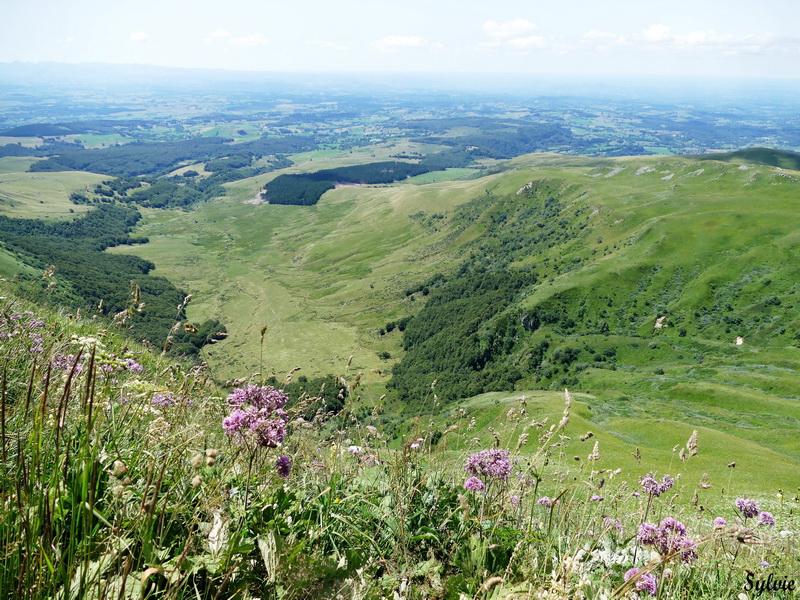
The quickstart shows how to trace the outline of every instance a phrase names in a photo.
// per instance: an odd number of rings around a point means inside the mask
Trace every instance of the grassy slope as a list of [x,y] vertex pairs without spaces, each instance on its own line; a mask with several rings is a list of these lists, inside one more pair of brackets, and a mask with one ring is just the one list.
[[70,193],[83,190],[109,178],[105,176],[82,172],[25,173],[27,169],[34,160],[27,158],[5,157],[0,159],[0,213],[13,218],[34,218],[48,220],[66,218],[87,211],[90,207],[74,205],[69,199]]
[[[0,162],[0,214],[15,218],[35,218],[47,220],[53,220],[70,218],[87,211],[90,207],[74,205],[70,202],[69,195],[74,191],[81,191],[107,178],[96,174],[73,172],[45,173],[26,173],[29,166],[40,159],[21,157],[1,157]],[[0,248],[0,277],[12,277],[17,273],[35,274],[37,271],[18,261],[14,255]]]
[[[705,474],[712,487],[699,490],[701,500],[707,507],[722,502],[725,491],[733,488],[772,491],[779,489],[795,494],[797,483],[798,460],[730,432],[722,431],[712,425],[701,425],[679,415],[672,419],[650,417],[640,413],[604,421],[597,420],[598,395],[574,394],[570,419],[562,445],[551,457],[557,469],[566,474],[585,464],[595,442],[599,442],[600,458],[594,465],[595,469],[622,470],[621,476],[630,481],[651,470],[682,476],[686,494],[691,495]],[[445,411],[433,418],[437,423],[460,426],[446,438],[446,448],[456,456],[465,449],[492,446],[493,440],[489,428],[499,433],[502,447],[515,447],[526,420],[509,415],[509,409],[518,412],[523,407],[537,422],[547,419],[547,427],[559,421],[564,405],[564,393],[522,390],[511,394],[504,392],[490,392],[468,400],[460,406],[467,411],[464,417],[454,411]],[[678,453],[695,429],[698,430],[699,454],[682,463]],[[537,434],[533,429],[522,453],[535,451]],[[476,417],[475,432],[466,433],[471,417]],[[590,430],[594,435],[582,442],[579,437]],[[639,449],[640,460],[636,461],[632,455]],[[735,461],[736,468],[727,467]]]
[[[196,294],[189,317],[198,320],[216,316],[226,323],[231,337],[213,349],[210,362],[218,377],[236,377],[259,369],[259,330],[268,325],[263,351],[265,369],[281,373],[300,365],[305,373],[342,372],[352,354],[351,373],[363,371],[369,397],[380,395],[384,380],[372,370],[389,368],[392,361],[378,359],[380,350],[399,356],[399,332],[381,337],[375,331],[387,321],[413,312],[423,302],[406,298],[402,290],[462,261],[464,245],[481,235],[479,225],[455,233],[449,216],[455,208],[485,193],[512,194],[534,178],[557,178],[585,189],[570,200],[593,209],[583,236],[550,250],[550,262],[531,256],[545,282],[514,309],[524,310],[576,289],[588,310],[599,312],[616,293],[638,301],[638,337],[588,336],[556,338],[556,343],[577,343],[618,349],[618,370],[592,367],[582,372],[577,388],[595,396],[584,418],[616,440],[619,457],[638,447],[651,447],[663,467],[679,435],[696,428],[711,432],[718,448],[735,448],[772,465],[769,476],[784,481],[800,461],[800,445],[797,441],[800,351],[781,341],[776,347],[771,339],[777,328],[764,304],[763,279],[784,300],[781,314],[798,317],[792,303],[797,281],[796,234],[786,214],[797,214],[798,183],[767,166],[727,164],[685,158],[641,157],[605,160],[534,155],[513,160],[509,172],[473,180],[417,185],[342,188],[328,193],[315,208],[244,204],[272,174],[229,185],[229,196],[186,213],[148,211],[142,233],[153,241],[135,252],[157,263],[159,272]],[[728,285],[745,332],[711,324],[699,335],[691,311],[710,302],[711,291]],[[654,333],[653,325],[661,307],[668,307],[672,329]],[[582,256],[581,268],[557,276],[553,264]],[[325,167],[350,163],[349,155],[325,159]],[[415,217],[419,212],[446,214],[441,222]],[[291,168],[295,171],[322,168],[316,161]],[[746,335],[745,346],[737,347],[731,343],[736,335]],[[719,478],[726,474],[722,461],[711,470]],[[688,337],[676,337],[678,324],[688,329]]]

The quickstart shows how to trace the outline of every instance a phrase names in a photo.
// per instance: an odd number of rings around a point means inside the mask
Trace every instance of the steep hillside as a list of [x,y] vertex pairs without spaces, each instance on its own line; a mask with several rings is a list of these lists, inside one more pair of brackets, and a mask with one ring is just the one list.
[[[800,460],[798,437],[800,382],[797,234],[792,217],[798,213],[799,173],[762,165],[713,161],[698,157],[593,159],[531,154],[506,163],[502,171],[478,179],[418,185],[343,188],[328,192],[314,208],[244,204],[263,184],[263,178],[231,184],[227,198],[197,207],[191,214],[148,211],[142,231],[152,242],[135,250],[158,265],[158,271],[196,295],[190,319],[220,318],[231,334],[206,356],[217,377],[234,377],[248,371],[286,371],[299,365],[308,376],[342,370],[359,373],[369,398],[388,391],[388,409],[431,410],[432,382],[439,402],[446,405],[485,391],[568,387],[592,394],[590,418],[632,445],[661,443],[674,424],[701,425],[768,448],[791,461]],[[631,422],[643,423],[642,437],[634,435]]]

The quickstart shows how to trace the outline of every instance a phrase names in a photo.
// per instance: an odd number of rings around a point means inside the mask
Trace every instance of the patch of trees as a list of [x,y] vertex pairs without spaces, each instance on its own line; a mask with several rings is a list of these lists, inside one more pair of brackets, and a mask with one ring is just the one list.
[[347,387],[340,378],[333,375],[327,375],[310,379],[305,376],[301,376],[287,384],[274,377],[269,378],[268,383],[273,386],[282,388],[289,397],[286,408],[295,408],[304,419],[311,421],[318,414],[337,415],[344,407],[349,393]]
[[557,124],[541,124],[514,125],[493,128],[470,134],[451,137],[423,137],[415,141],[465,148],[472,148],[472,155],[498,159],[505,159],[529,153],[540,151],[564,149],[574,149],[582,145],[582,141],[575,137],[569,129]]
[[[253,158],[269,155],[288,154],[310,150],[316,147],[316,139],[310,136],[289,136],[276,138],[266,138],[233,145],[230,139],[219,137],[198,137],[177,141],[143,143],[139,142],[105,148],[93,149],[72,148],[58,153],[52,149],[47,153],[51,155],[45,160],[36,162],[30,167],[29,171],[54,171],[77,170],[123,177],[131,177],[143,175],[163,175],[173,170],[183,161],[205,162],[222,159],[213,170],[222,171],[236,170],[241,158],[224,161],[225,157],[231,158],[232,149],[236,157],[250,156],[251,160],[240,166],[249,166]],[[42,153],[29,153],[28,156],[42,156]]]
[[389,183],[428,172],[433,169],[425,165],[395,161],[386,161],[354,166],[323,170],[305,174],[281,174],[266,185],[266,198],[271,204],[300,205],[306,206],[316,204],[322,195],[340,183],[355,184],[382,184]]
[[82,150],[83,147],[77,142],[69,142],[53,140],[46,140],[45,143],[36,148],[25,147],[20,144],[8,144],[0,146],[0,157],[10,156],[19,157],[45,157],[56,153]]
[[522,374],[514,365],[510,365],[504,360],[514,346],[520,333],[520,327],[516,320],[502,314],[524,288],[535,283],[535,276],[524,271],[499,270],[494,272],[473,273],[451,280],[432,291],[424,308],[405,327],[403,345],[406,352],[402,360],[395,365],[389,385],[411,407],[422,408],[427,398],[431,398],[431,384],[436,381],[435,392],[443,403],[489,391],[512,388]]
[[164,174],[174,169],[178,163],[188,160],[208,160],[223,153],[227,139],[218,137],[200,137],[172,142],[148,143],[135,143],[105,148],[66,152],[35,163],[30,167],[29,171],[53,171],[76,170],[125,177],[129,177],[147,174]]
[[[0,216],[0,239],[5,247],[17,253],[28,263],[43,270],[54,265],[56,286],[43,293],[47,282],[39,279],[29,281],[38,301],[48,297],[56,302],[112,317],[126,309],[132,304],[132,282],[138,287],[136,309],[127,325],[132,336],[162,347],[173,325],[186,317],[185,312],[176,308],[183,303],[185,295],[166,279],[148,274],[154,267],[154,263],[135,256],[102,252],[112,246],[147,242],[147,238],[132,238],[129,234],[141,216],[134,208],[111,204],[97,207],[78,219],[52,223],[31,219],[16,219]],[[178,347],[181,352],[194,354],[213,337],[213,333],[225,330],[216,322],[206,322],[198,327],[201,336],[194,338],[181,335]]]
[[231,169],[238,169],[244,167],[248,167],[253,163],[254,155],[249,152],[239,152],[226,157],[212,160],[207,162],[205,166],[206,171],[212,172],[219,171],[223,171]]
[[84,121],[61,123],[48,123],[28,124],[1,131],[0,135],[8,137],[33,137],[60,136],[93,133],[94,134],[107,134],[114,133],[134,127],[148,125],[147,121],[127,120],[88,120]]

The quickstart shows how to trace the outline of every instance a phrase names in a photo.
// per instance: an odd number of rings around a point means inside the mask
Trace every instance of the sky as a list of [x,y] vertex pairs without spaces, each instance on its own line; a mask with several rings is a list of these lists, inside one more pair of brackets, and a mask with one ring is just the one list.
[[116,63],[271,72],[421,72],[530,74],[603,77],[613,75],[635,76],[760,77],[800,80],[800,1],[796,0],[658,0],[325,0],[1,0],[0,62]]

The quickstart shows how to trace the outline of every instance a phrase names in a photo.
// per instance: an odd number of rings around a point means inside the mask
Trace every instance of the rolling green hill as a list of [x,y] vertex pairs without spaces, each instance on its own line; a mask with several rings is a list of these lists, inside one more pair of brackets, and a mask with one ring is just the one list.
[[638,157],[597,159],[546,154],[527,155],[504,163],[491,174],[455,181],[343,187],[327,192],[316,206],[280,206],[252,203],[266,182],[283,173],[313,170],[312,163],[226,184],[227,195],[187,211],[146,209],[137,234],[151,239],[145,246],[109,248],[112,253],[134,253],[156,264],[156,272],[195,296],[187,315],[195,323],[218,318],[230,334],[203,354],[218,381],[260,372],[281,374],[299,366],[307,377],[339,372],[359,381],[364,405],[381,404],[386,421],[402,422],[423,411],[449,415],[471,397],[488,392],[514,394],[519,390],[568,388],[587,395],[585,419],[614,438],[621,455],[638,447],[672,448],[671,430],[701,427],[778,458],[778,474],[799,463],[800,334],[798,237],[792,216],[797,214],[800,173],[785,168],[790,154],[757,149],[710,161],[708,157]]
[[[666,438],[673,427],[704,427],[775,453],[791,465],[800,462],[797,433],[800,416],[800,334],[798,238],[791,215],[798,214],[799,173],[739,159],[732,163],[697,157],[592,159],[540,154],[510,160],[501,171],[480,178],[423,185],[355,186],[329,191],[314,208],[245,204],[263,185],[263,177],[229,184],[228,197],[199,206],[191,214],[148,210],[142,232],[152,241],[135,251],[156,264],[159,272],[195,294],[190,319],[219,318],[231,334],[209,353],[208,360],[218,378],[230,378],[256,371],[284,372],[299,365],[308,376],[344,369],[361,374],[364,397],[374,398],[388,390],[389,412],[429,410],[431,383],[446,410],[472,395],[492,390],[568,388],[593,395],[587,417],[629,446],[672,447]],[[475,306],[471,290],[452,291],[480,273],[528,277],[525,284],[471,317],[458,306]],[[413,316],[404,331],[389,325]],[[425,328],[425,340],[407,337]],[[459,329],[451,326],[459,319],[472,319]],[[468,355],[475,359],[468,366],[456,361]],[[266,324],[263,346],[258,332]]]

